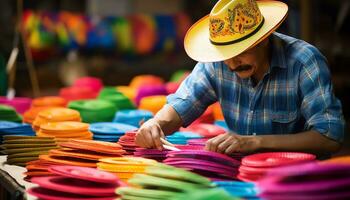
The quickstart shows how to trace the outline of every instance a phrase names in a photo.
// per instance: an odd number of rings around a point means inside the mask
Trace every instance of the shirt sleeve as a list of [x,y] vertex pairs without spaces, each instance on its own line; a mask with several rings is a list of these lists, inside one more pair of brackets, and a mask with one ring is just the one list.
[[188,126],[204,112],[208,106],[215,102],[217,98],[215,92],[213,88],[214,76],[214,72],[215,74],[213,63],[197,63],[195,67],[191,73],[181,84],[179,88],[176,93],[172,94],[167,97],[167,104],[171,105],[176,111],[179,115],[183,122],[184,127]]
[[301,69],[300,78],[300,87],[302,98],[301,111],[306,120],[305,128],[308,130],[314,130],[330,138],[339,142],[342,142],[344,138],[344,127],[345,125],[340,101],[334,96],[332,86],[330,72],[329,72],[326,59],[316,49],[313,55],[305,61]]

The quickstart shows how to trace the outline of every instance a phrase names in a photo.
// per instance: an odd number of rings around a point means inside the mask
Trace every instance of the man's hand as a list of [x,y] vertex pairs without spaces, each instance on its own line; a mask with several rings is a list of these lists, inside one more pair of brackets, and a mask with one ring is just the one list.
[[230,155],[237,152],[245,153],[249,153],[257,151],[259,147],[259,138],[254,136],[241,136],[237,134],[233,133],[226,133],[217,136],[207,141],[205,148],[207,150],[215,152],[222,153],[229,155]]
[[158,122],[153,118],[142,124],[136,135],[136,144],[141,147],[146,148],[156,148],[160,150],[162,150],[163,149],[162,144],[160,140],[161,137],[164,138],[164,134]]

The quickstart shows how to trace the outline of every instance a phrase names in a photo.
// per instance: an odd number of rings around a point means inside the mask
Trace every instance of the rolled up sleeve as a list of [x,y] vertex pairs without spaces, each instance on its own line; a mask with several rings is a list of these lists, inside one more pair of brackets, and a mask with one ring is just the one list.
[[217,98],[215,92],[213,88],[213,78],[215,74],[213,64],[209,63],[197,63],[197,64],[191,73],[181,84],[179,88],[176,93],[172,94],[167,97],[167,104],[171,105],[176,111],[182,119],[184,127],[188,126],[204,112],[208,106],[215,102]]
[[316,54],[310,58],[304,63],[300,73],[300,87],[302,98],[301,111],[306,120],[305,127],[306,130],[314,130],[322,134],[327,137],[342,143],[344,136],[344,127],[345,125],[340,101],[334,96],[333,91],[330,74],[328,69],[326,60],[322,55]]

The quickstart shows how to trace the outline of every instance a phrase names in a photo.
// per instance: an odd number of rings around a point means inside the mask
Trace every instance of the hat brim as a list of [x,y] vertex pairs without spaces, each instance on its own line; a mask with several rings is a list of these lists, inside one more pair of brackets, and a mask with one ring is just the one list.
[[261,28],[254,34],[248,38],[236,43],[228,45],[215,45],[210,42],[209,37],[209,15],[204,17],[194,24],[188,31],[185,37],[184,41],[184,45],[186,53],[193,59],[197,61],[204,62],[211,62],[222,61],[236,56],[240,54],[246,50],[254,46],[261,41],[267,37],[279,27],[286,17],[288,11],[288,7],[285,3],[277,1],[258,1],[257,3],[262,15],[264,16],[265,21]]

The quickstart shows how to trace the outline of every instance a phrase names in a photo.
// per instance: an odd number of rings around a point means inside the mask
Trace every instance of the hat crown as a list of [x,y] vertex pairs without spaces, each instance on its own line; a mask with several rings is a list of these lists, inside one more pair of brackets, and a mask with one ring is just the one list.
[[252,35],[259,30],[263,23],[264,19],[255,0],[219,0],[213,8],[209,16],[209,26],[210,40],[213,44],[217,45],[221,45],[232,44],[243,40],[248,37]]

